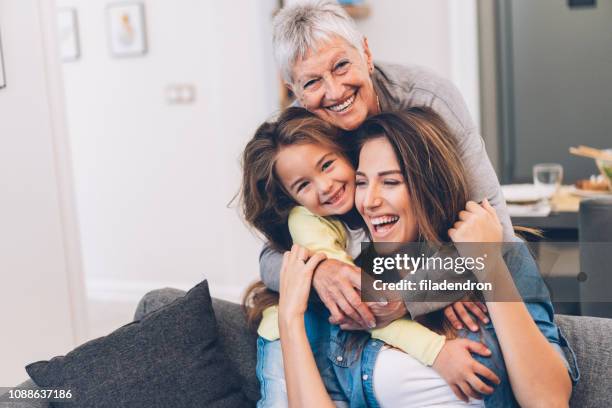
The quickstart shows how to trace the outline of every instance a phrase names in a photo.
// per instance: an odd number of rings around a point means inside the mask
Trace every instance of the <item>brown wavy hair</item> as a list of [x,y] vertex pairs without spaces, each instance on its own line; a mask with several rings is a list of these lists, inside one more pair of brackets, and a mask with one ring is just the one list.
[[448,231],[457,219],[459,212],[464,209],[468,199],[467,181],[456,143],[441,117],[429,108],[413,107],[403,111],[382,113],[368,118],[354,133],[357,143],[352,155],[354,166],[358,166],[358,154],[364,144],[373,139],[385,138],[392,147],[409,192],[415,218],[418,224],[419,240],[435,244],[449,241]]
[[[418,240],[437,245],[450,241],[448,230],[457,221],[459,212],[465,208],[469,196],[466,176],[456,142],[441,117],[432,110],[425,107],[412,107],[404,111],[386,112],[370,117],[353,133],[356,143],[351,155],[354,165],[358,167],[360,149],[368,142],[375,139],[384,138],[390,143],[410,195],[410,199],[418,229]],[[431,329],[450,338],[456,337],[456,331],[444,316],[444,310],[438,310],[416,319],[422,324]],[[477,294],[471,294],[470,299],[478,300]]]
[[276,157],[283,148],[298,144],[317,144],[325,146],[343,155],[346,147],[342,142],[341,131],[303,108],[291,107],[282,112],[277,120],[263,123],[257,130],[243,152],[242,161],[243,174],[240,201],[245,220],[262,234],[274,248],[280,251],[288,250],[292,243],[287,224],[288,215],[292,208],[298,205],[284,188],[275,171]]
[[[260,232],[275,250],[284,251],[290,249],[292,242],[287,223],[289,212],[298,204],[284,188],[275,170],[276,159],[280,151],[285,147],[298,144],[317,144],[325,146],[340,154],[345,155],[345,146],[341,137],[341,131],[303,108],[291,107],[282,112],[276,120],[263,123],[257,130],[243,152],[242,161],[243,174],[240,194],[240,202],[244,218],[248,224]],[[278,294],[267,289],[262,282],[256,282],[247,289],[243,301],[243,306],[250,328],[256,328],[264,309],[278,303]]]

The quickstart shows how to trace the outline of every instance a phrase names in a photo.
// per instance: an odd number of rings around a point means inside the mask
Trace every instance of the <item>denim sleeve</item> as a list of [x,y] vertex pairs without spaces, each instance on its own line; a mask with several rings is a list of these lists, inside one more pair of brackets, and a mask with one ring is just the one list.
[[280,287],[280,272],[282,263],[283,255],[274,249],[269,244],[265,244],[261,252],[259,259],[261,280],[262,280],[268,289],[278,292]]
[[[540,331],[559,353],[563,359],[574,385],[579,380],[580,375],[575,354],[573,350],[561,332],[559,328],[554,322],[554,310],[547,291],[540,290],[536,290],[537,294],[533,297],[534,301],[524,301],[527,309]],[[546,288],[540,276],[536,262],[525,244],[519,242],[515,239],[511,249],[505,256],[508,267],[511,271],[515,282],[519,290],[524,298],[525,286]],[[532,289],[530,295],[535,295]]]
[[532,318],[545,337],[552,343],[559,343],[558,329],[554,322],[554,312],[549,293],[541,276],[534,258],[529,250],[528,246],[519,239],[515,238],[512,243],[506,245],[504,257],[506,264],[516,286]]
[[553,320],[553,310],[551,302],[533,302],[531,303],[525,303],[529,313],[536,324],[542,333],[550,343],[560,344],[559,330]]

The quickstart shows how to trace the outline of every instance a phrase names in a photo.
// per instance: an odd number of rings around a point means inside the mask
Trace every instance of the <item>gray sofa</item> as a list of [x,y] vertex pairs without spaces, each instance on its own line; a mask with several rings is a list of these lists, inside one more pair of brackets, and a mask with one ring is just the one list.
[[[577,357],[581,378],[574,389],[570,406],[575,407],[612,407],[612,334],[612,319],[589,317],[577,317],[557,314],[556,321],[572,345]],[[215,299],[213,303],[219,326],[221,341],[229,358],[243,379],[247,396],[252,400],[256,400],[258,396],[258,383],[255,376],[256,358],[256,346],[255,335],[246,329],[241,307],[237,304]],[[140,303],[135,317],[138,318],[162,306],[183,293],[172,289],[165,289],[148,294]],[[15,407],[41,408],[50,406],[45,402],[27,403],[0,403],[1,408]],[[29,380],[19,386],[22,387],[36,387]]]

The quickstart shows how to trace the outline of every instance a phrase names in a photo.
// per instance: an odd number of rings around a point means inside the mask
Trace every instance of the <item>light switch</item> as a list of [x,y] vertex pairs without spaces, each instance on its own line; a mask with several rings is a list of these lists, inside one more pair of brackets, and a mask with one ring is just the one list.
[[165,92],[166,103],[174,105],[179,104],[194,104],[196,97],[196,90],[194,84],[171,84],[166,87]]

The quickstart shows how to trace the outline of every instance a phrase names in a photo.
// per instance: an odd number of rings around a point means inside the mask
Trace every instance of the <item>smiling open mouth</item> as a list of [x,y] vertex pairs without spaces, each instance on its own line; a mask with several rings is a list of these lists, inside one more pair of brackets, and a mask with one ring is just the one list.
[[375,232],[378,233],[385,233],[391,229],[392,229],[394,225],[398,222],[400,216],[392,215],[394,216],[387,215],[385,216],[376,217],[371,219],[371,223]]
[[328,200],[323,204],[333,205],[337,204],[342,198],[344,194],[346,186],[343,186]]
[[340,104],[329,106],[326,108],[332,111],[337,113],[345,111],[352,106],[356,98],[356,93],[353,94],[353,95]]

